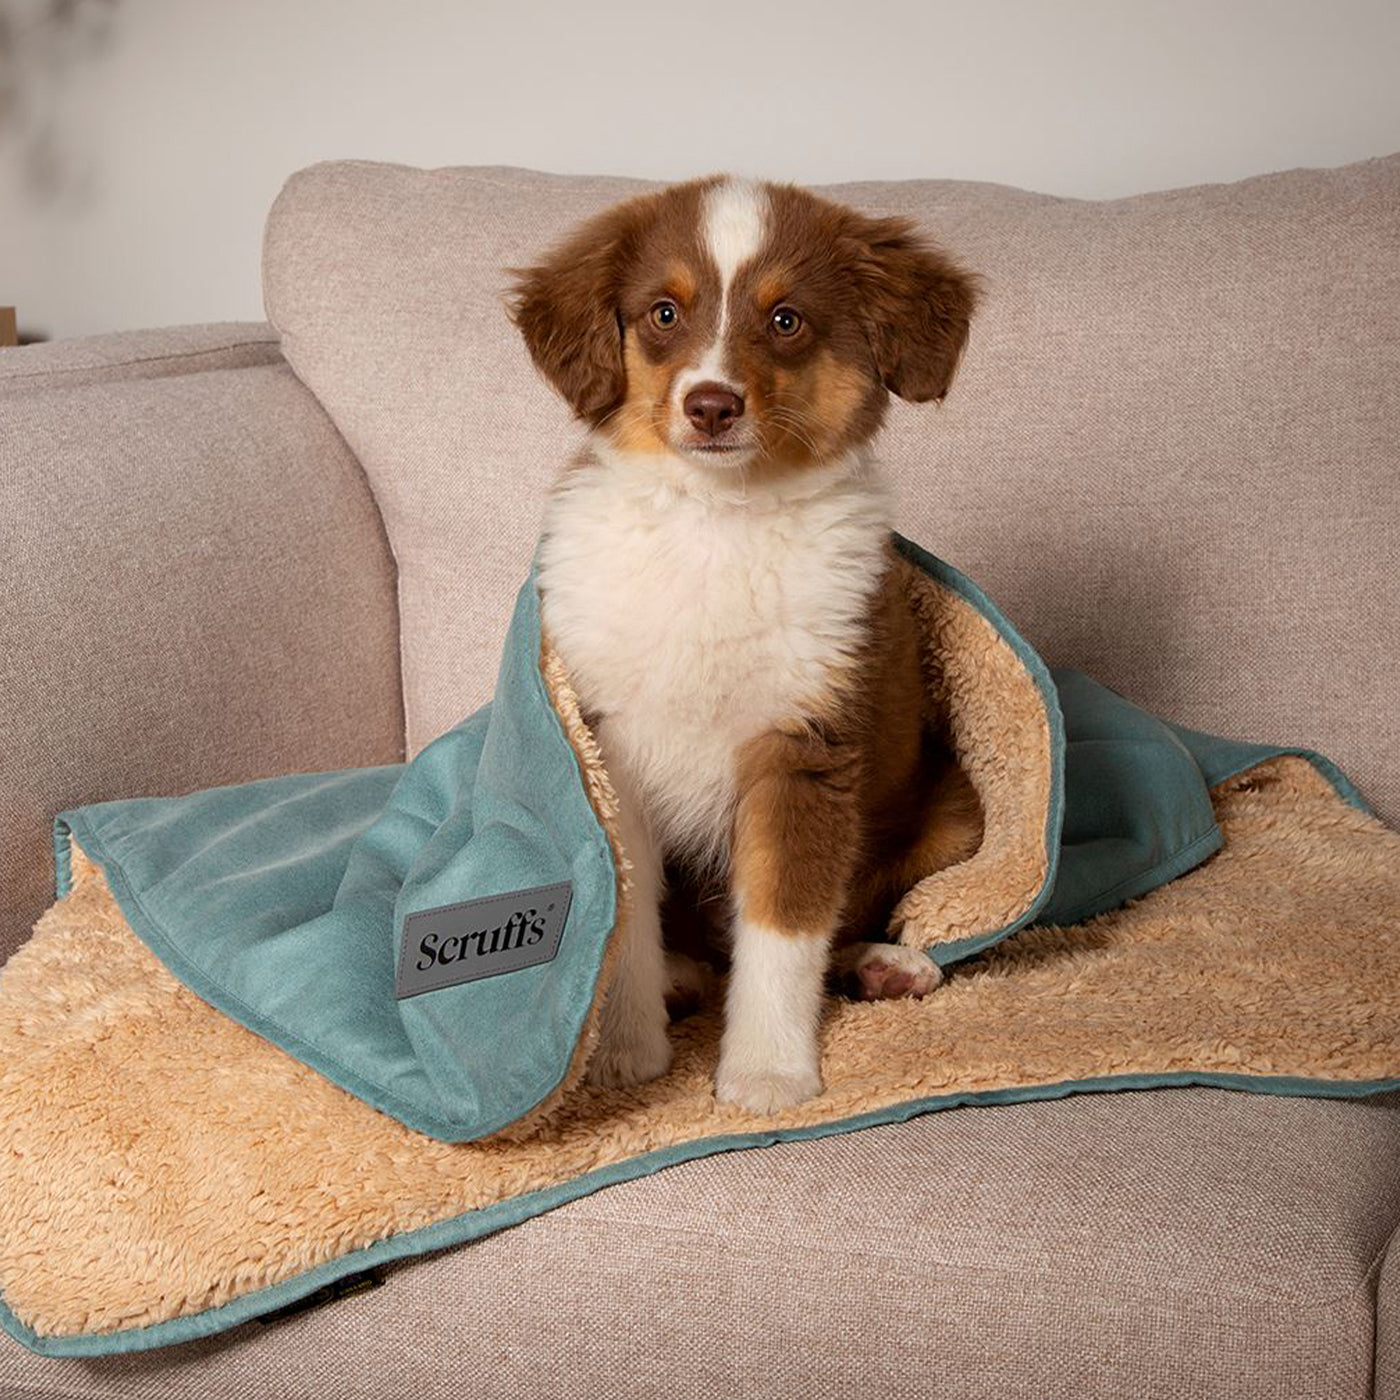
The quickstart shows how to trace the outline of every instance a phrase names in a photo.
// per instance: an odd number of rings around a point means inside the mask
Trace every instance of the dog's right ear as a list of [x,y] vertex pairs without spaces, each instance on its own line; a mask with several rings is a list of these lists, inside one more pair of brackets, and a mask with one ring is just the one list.
[[945,397],[968,339],[970,321],[979,297],[981,279],[956,265],[945,253],[925,240],[912,220],[895,217],[877,218],[851,213],[850,222],[859,254],[854,260],[854,275],[862,290],[873,363],[887,390],[910,402],[941,400]]
[[534,363],[580,418],[594,427],[622,401],[626,390],[622,324],[619,296],[623,271],[655,214],[655,196],[642,196],[607,210],[584,223],[534,267],[507,269],[514,282],[508,305],[511,318],[522,334]]

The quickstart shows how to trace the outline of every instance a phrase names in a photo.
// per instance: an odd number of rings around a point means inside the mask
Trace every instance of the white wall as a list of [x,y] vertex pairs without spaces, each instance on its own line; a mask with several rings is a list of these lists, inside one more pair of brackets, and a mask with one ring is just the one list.
[[352,156],[427,165],[491,163],[672,178],[723,167],[802,180],[919,175],[987,179],[1093,198],[1303,165],[1330,165],[1400,149],[1400,3],[1394,0],[704,0],[683,4],[652,0],[480,0],[88,0],[64,29],[47,19],[55,0],[0,0],[0,192],[0,303],[17,303],[23,327],[50,335],[261,315],[258,264],[261,221],[284,176],[315,159]]

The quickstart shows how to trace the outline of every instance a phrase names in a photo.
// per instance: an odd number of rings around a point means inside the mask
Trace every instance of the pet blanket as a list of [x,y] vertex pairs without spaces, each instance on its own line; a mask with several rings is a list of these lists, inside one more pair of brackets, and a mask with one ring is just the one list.
[[974,584],[897,536],[891,548],[919,625],[928,693],[984,806],[985,838],[971,859],[916,882],[896,908],[893,931],[952,971],[947,983],[924,1001],[832,1002],[823,1027],[823,1094],[767,1119],[715,1103],[711,1083],[722,1017],[715,999],[672,1027],[676,1064],[661,1080],[630,1090],[592,1088],[583,1077],[631,893],[612,787],[560,660],[541,631],[534,574],[520,591],[492,702],[402,766],[278,778],[176,797],[108,802],[64,813],[55,822],[59,899],[0,976],[0,1323],[28,1347],[55,1355],[129,1351],[207,1334],[279,1308],[371,1265],[483,1235],[597,1188],[703,1154],[864,1127],[948,1106],[1189,1083],[1269,1092],[1356,1095],[1400,1085],[1400,846],[1331,763],[1313,753],[1218,739],[1158,720],[1078,672],[1051,672]]

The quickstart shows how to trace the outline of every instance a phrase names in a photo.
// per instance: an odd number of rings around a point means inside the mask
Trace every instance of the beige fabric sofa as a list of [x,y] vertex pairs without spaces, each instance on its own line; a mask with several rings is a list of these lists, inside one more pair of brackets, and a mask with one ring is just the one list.
[[[537,523],[540,491],[573,439],[564,412],[535,381],[499,310],[499,270],[637,182],[340,164],[296,176],[268,225],[268,325],[193,326],[0,353],[0,957],[14,948],[51,894],[47,825],[56,810],[84,801],[400,758],[480,702]],[[0,1397],[767,1396],[1400,1397],[1400,1097],[1348,1103],[1170,1089],[948,1113],[834,1139],[707,1159],[599,1193],[493,1238],[388,1271],[384,1287],[287,1320],[162,1352],[88,1361],[43,1360],[0,1338]],[[1395,539],[1400,449],[1400,158],[1100,204],[939,181],[846,187],[850,201],[919,215],[993,284],[960,381],[944,410],[898,411],[886,445],[908,534],[973,573],[1053,661],[1080,665],[1169,717],[1246,737],[1313,744],[1339,759],[1392,824],[1400,815],[1400,577]]]

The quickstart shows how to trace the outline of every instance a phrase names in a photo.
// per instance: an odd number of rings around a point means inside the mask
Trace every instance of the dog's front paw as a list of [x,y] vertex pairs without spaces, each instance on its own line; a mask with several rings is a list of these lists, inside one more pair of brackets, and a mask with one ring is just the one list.
[[879,943],[857,943],[841,950],[835,960],[833,969],[845,994],[866,1001],[909,997],[920,998],[934,990],[942,982],[942,973],[937,964],[920,950],[903,945]]
[[716,1080],[716,1098],[721,1102],[734,1105],[754,1114],[772,1114],[805,1101],[822,1091],[822,1083],[818,1070],[776,1071],[733,1071],[721,1065]]
[[588,1083],[600,1087],[621,1088],[645,1083],[666,1073],[672,1062],[673,1051],[664,1027],[643,1029],[639,1027],[626,1036],[605,1035],[592,1056],[586,1074]]

